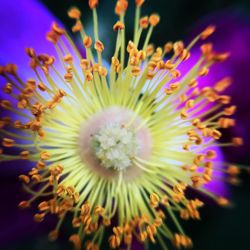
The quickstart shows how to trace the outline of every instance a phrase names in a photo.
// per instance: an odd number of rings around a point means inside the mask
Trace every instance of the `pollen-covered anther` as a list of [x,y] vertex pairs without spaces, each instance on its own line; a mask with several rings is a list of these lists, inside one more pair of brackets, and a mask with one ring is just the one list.
[[[50,172],[51,176],[56,177],[60,176],[61,175],[63,171],[63,167],[60,165],[55,165],[57,166],[53,166],[50,168]],[[65,188],[62,186],[61,185],[59,190],[62,190],[60,189],[64,188],[64,190],[68,195],[73,196],[71,195],[75,194],[75,189],[73,187],[69,187]]]
[[[192,99],[191,99],[187,101],[185,105],[186,108],[189,109],[193,108],[195,104],[195,101]],[[199,124],[201,123],[197,124],[197,125],[201,125]]]
[[24,209],[31,207],[30,206],[30,202],[28,201],[21,201],[18,205],[19,208]]
[[3,138],[2,143],[3,146],[6,147],[13,147],[15,142],[13,139],[7,138]]
[[95,48],[97,52],[102,53],[104,49],[104,47],[103,43],[99,40],[98,39],[95,43],[94,48]]
[[79,19],[81,16],[81,12],[78,8],[74,7],[72,7],[72,9],[71,7],[67,13],[70,18],[75,19]]
[[220,119],[219,117],[218,124],[221,128],[227,128],[235,126],[235,120],[233,119],[222,117]]
[[148,225],[146,228],[147,234],[149,238],[151,241],[151,242],[155,243],[156,242],[154,236],[155,234],[156,236],[157,231],[156,226],[152,225]]
[[93,76],[92,72],[88,70],[89,71],[87,71],[85,76],[87,81],[89,82],[93,80]]
[[218,197],[216,201],[217,201],[217,204],[224,207],[225,206],[229,206],[230,205],[230,201],[224,197],[220,196],[221,197]]
[[21,159],[28,160],[30,155],[30,152],[26,150],[24,152],[23,150],[20,154]]
[[99,250],[99,248],[97,244],[95,244],[91,241],[87,241],[86,246],[86,250]]
[[218,82],[216,83],[214,87],[215,91],[220,92],[222,92],[232,84],[232,78],[230,77],[226,77],[224,78]]
[[123,234],[123,228],[119,226],[115,227],[114,226],[112,230],[114,234],[118,236]]
[[172,83],[169,85],[170,89],[174,91],[179,89],[180,85],[180,83],[179,82],[175,82],[173,83]]
[[165,63],[165,69],[171,70],[176,66],[170,61],[172,60],[167,60]]
[[149,58],[154,52],[154,45],[153,44],[149,44],[146,49],[146,54]]
[[200,48],[202,53],[206,58],[210,59],[209,58],[211,57],[213,50],[213,44],[211,43],[206,43],[202,45],[201,46]]
[[184,149],[182,150],[189,151],[190,149],[190,143],[187,143],[183,144],[182,148]]
[[187,49],[183,49],[182,53],[180,55],[181,60],[185,61],[189,59],[191,55],[191,54]]
[[59,26],[55,21],[52,25],[52,29],[56,34],[60,36],[65,34],[65,30],[64,29],[59,27]]
[[154,27],[157,26],[157,25],[160,21],[160,16],[157,14],[152,14],[151,16],[150,14],[149,21],[150,25]]
[[173,69],[172,71],[171,69],[171,74],[173,79],[179,78],[181,76],[181,72],[179,70],[175,69]]
[[141,243],[145,242],[146,238],[147,240],[148,235],[146,231],[141,231],[139,234],[139,238],[140,242],[143,242]]
[[73,79],[73,74],[71,73],[66,73],[64,76],[65,81],[70,83]]
[[218,102],[225,105],[230,103],[231,101],[231,97],[227,95],[220,95],[222,96],[218,96]]
[[135,0],[135,3],[137,7],[141,7],[145,1],[146,0]]
[[142,17],[139,21],[140,27],[143,29],[147,29],[149,25],[149,20],[148,16],[146,16]]
[[38,86],[39,90],[43,92],[46,91],[46,87],[44,83],[43,82],[39,82],[41,83],[38,83]]
[[114,67],[120,66],[119,65],[120,63],[118,58],[113,56],[111,59],[111,62]]
[[209,69],[208,68],[204,66],[204,67],[201,68],[199,72],[198,71],[199,76],[205,76],[209,73]]
[[216,140],[217,140],[221,138],[222,134],[221,132],[215,129],[212,129],[211,133],[212,131],[211,136]]
[[30,177],[26,175],[19,175],[19,180],[26,184],[28,184],[30,181]]
[[40,214],[38,213],[33,216],[35,217],[33,217],[35,222],[39,223],[43,221],[45,217],[46,214],[44,213]]
[[6,64],[8,65],[2,66],[0,68],[0,75],[10,74],[11,75],[16,76],[17,72],[17,65],[15,64]]
[[232,141],[233,145],[237,147],[238,146],[242,146],[244,142],[243,143],[243,139],[240,137],[235,137],[231,139],[233,140]]
[[233,165],[229,165],[226,171],[226,173],[230,175],[231,176],[236,176],[240,174],[240,170],[237,166]]
[[192,247],[192,242],[190,238],[188,236],[180,234],[175,234],[172,241],[173,241],[173,245],[178,248],[179,248],[183,247],[188,248]]
[[173,42],[167,42],[164,46],[164,52],[165,54],[170,53],[173,49]]
[[121,242],[121,240],[119,236],[115,235],[111,235],[108,240],[111,248],[115,249],[116,248],[120,246]]
[[180,114],[181,119],[187,119],[188,118],[188,114],[186,110],[182,110]]
[[55,44],[56,44],[60,37],[61,36],[65,34],[65,30],[59,27],[57,23],[54,22],[52,25],[51,30],[48,32],[47,32],[46,36],[47,40]]
[[36,165],[36,168],[39,170],[43,170],[44,169],[46,165],[43,161],[39,160]]
[[117,0],[115,8],[115,13],[118,15],[122,15],[126,12],[128,5],[128,1],[126,0]]
[[100,71],[99,70],[100,65],[98,63],[94,63],[92,66],[93,73],[96,72]]
[[36,56],[36,54],[34,49],[32,48],[26,48],[25,51],[27,55],[31,58],[37,57]]
[[116,31],[125,29],[125,26],[123,22],[119,21],[117,21],[113,26],[113,30]]
[[63,59],[64,61],[64,62],[68,63],[72,63],[73,62],[73,58],[71,54],[66,54],[68,55],[65,55]]
[[216,28],[214,25],[210,25],[200,34],[200,38],[203,40],[204,40],[213,34]]
[[165,69],[165,64],[163,60],[159,61],[157,64],[157,68],[158,70],[162,70]]
[[40,159],[43,160],[48,160],[51,156],[49,152],[45,151],[44,151],[40,153]]
[[8,100],[1,100],[0,103],[0,107],[1,107],[5,109],[10,109],[12,107],[12,103]]
[[188,220],[190,217],[189,211],[186,209],[181,209],[180,212],[180,218],[184,220]]
[[[147,75],[147,79],[151,80],[152,79],[153,79],[156,74],[157,73],[152,72],[148,72]],[[168,89],[166,89],[164,90],[166,94],[168,93]],[[172,91],[171,90],[171,92],[172,92]]]
[[77,20],[74,26],[73,25],[71,31],[72,29],[72,32],[76,33],[74,32],[78,32],[82,30],[83,28],[83,26],[80,20]]
[[153,226],[158,227],[160,227],[163,223],[163,222],[162,218],[158,217],[160,218],[156,218],[153,223]]
[[156,194],[154,193],[150,195],[150,205],[155,208],[158,207],[160,200],[159,196]]
[[80,64],[81,68],[85,71],[85,70],[89,69],[90,65],[90,61],[87,59],[81,59]]
[[69,237],[69,241],[73,243],[74,247],[75,250],[81,250],[82,244],[82,242],[79,235],[78,234],[74,234]]
[[83,43],[86,48],[90,48],[92,45],[92,40],[90,36],[85,36],[83,40]]
[[50,232],[48,236],[48,237],[50,241],[54,241],[57,240],[57,239],[59,235],[59,231],[58,230],[54,230]]
[[173,44],[174,55],[177,56],[181,55],[181,54],[183,51],[185,47],[184,48],[184,43],[182,41],[178,41]]
[[193,78],[194,79],[192,79],[188,82],[188,86],[191,88],[193,88],[197,87],[198,83],[198,81],[197,80]]
[[47,58],[48,59],[44,61],[44,67],[48,66],[52,66],[53,65],[55,61],[55,57],[51,56]]
[[204,183],[204,181],[202,177],[197,175],[193,175],[195,176],[191,176],[192,186],[195,188],[197,188],[201,187]]
[[98,71],[100,75],[101,76],[106,77],[108,73],[108,71],[105,67],[101,66],[100,65]]
[[206,158],[208,159],[212,159],[216,158],[217,154],[215,150],[208,150],[206,153]]
[[138,66],[133,66],[131,70],[133,76],[139,76],[140,74],[140,67]]
[[3,88],[4,93],[9,94],[11,94],[13,90],[13,87],[11,83],[6,83],[6,84]]
[[206,157],[202,154],[197,154],[199,155],[196,155],[193,161],[193,162],[195,165],[199,165],[205,158]]
[[234,105],[231,106],[226,108],[225,108],[223,112],[224,115],[229,116],[233,115],[236,111],[237,107]]
[[89,0],[89,5],[90,9],[92,9],[96,8],[99,3],[99,0]]
[[213,53],[213,54],[211,59],[215,62],[222,62],[226,60],[230,57],[230,53],[229,52],[226,52],[222,53]]
[[99,205],[95,207],[94,212],[95,215],[103,215],[105,210],[102,206]]

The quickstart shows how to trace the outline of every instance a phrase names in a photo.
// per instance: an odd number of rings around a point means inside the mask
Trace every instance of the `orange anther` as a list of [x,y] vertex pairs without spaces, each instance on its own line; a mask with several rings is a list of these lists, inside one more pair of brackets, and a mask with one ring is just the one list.
[[118,21],[114,24],[113,29],[114,31],[123,30],[125,27],[124,23],[120,21]]
[[75,7],[71,7],[73,8],[70,8],[68,12],[68,16],[73,19],[79,19],[81,17],[81,13],[79,9]]
[[212,25],[208,26],[200,35],[200,37],[203,41],[204,40],[208,37],[213,34],[216,28],[214,25]]
[[155,26],[159,23],[160,19],[160,16],[157,14],[152,14],[151,16],[150,14],[149,21],[150,25]]
[[92,9],[96,8],[99,3],[99,0],[89,0],[89,5],[90,9]]
[[90,48],[92,44],[92,40],[90,36],[85,36],[83,40],[83,43],[86,48]]

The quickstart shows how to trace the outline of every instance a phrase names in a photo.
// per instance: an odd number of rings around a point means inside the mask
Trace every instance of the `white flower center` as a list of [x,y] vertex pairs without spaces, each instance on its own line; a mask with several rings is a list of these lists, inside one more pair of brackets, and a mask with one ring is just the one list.
[[132,161],[134,157],[138,155],[139,149],[137,140],[136,135],[131,129],[127,128],[116,123],[108,124],[101,127],[99,131],[93,136],[93,148],[95,156],[97,157],[103,167],[118,170],[123,170],[127,168],[132,165]]
[[143,124],[143,120],[131,110],[117,106],[112,106],[98,112],[82,123],[80,128],[79,147],[79,154],[84,164],[98,175],[110,180],[110,179],[119,178],[121,173],[124,181],[133,181],[142,174],[142,170],[135,165],[133,159],[134,157],[146,160],[151,156],[152,148],[152,141],[149,129]]

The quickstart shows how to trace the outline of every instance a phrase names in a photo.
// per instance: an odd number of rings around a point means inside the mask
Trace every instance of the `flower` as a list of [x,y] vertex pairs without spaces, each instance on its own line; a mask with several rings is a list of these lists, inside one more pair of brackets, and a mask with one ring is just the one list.
[[[199,40],[204,40],[214,32],[215,26],[209,26],[203,31],[185,48],[183,42],[167,42],[163,48],[155,48],[148,43],[153,30],[160,20],[158,14],[152,14],[148,17],[140,17],[140,10],[144,1],[136,1],[135,31],[133,40],[125,44],[125,28],[124,17],[128,4],[126,0],[116,1],[115,12],[120,19],[112,26],[117,35],[116,47],[109,70],[103,64],[102,54],[105,47],[98,34],[97,0],[90,0],[89,5],[93,13],[94,39],[87,34],[80,19],[81,13],[76,7],[70,8],[68,16],[76,21],[72,32],[80,32],[87,56],[83,59],[65,30],[54,22],[46,37],[55,46],[61,67],[55,65],[56,59],[52,55],[38,53],[32,48],[27,48],[26,52],[30,59],[30,67],[37,77],[23,81],[18,75],[16,65],[8,64],[0,68],[0,73],[7,81],[3,89],[6,94],[13,98],[14,102],[5,99],[1,100],[1,107],[20,116],[18,120],[7,117],[1,120],[3,132],[1,161],[17,159],[29,160],[36,164],[28,173],[18,176],[27,192],[31,194],[31,198],[20,202],[19,208],[28,208],[31,204],[38,203],[38,211],[34,216],[35,222],[41,222],[50,214],[59,217],[55,229],[48,234],[51,241],[56,239],[66,215],[73,215],[72,224],[75,231],[69,239],[77,249],[99,249],[105,229],[111,226],[112,232],[108,239],[111,248],[116,248],[126,244],[129,250],[134,239],[142,243],[157,242],[166,248],[163,236],[169,239],[177,247],[192,247],[192,241],[184,232],[177,218],[177,214],[183,219],[200,219],[199,208],[203,206],[203,202],[196,198],[189,198],[186,194],[189,187],[210,196],[223,206],[227,206],[229,201],[206,190],[203,186],[213,180],[213,171],[225,171],[231,176],[235,177],[239,171],[237,167],[229,165],[224,169],[216,158],[215,146],[238,146],[242,144],[242,139],[237,137],[230,142],[215,142],[223,136],[218,129],[234,126],[234,120],[228,117],[234,114],[236,107],[230,104],[230,97],[221,93],[231,84],[230,80],[226,78],[216,83],[214,87],[199,87],[199,79],[207,75],[212,64],[226,60],[230,54],[214,52],[212,43],[204,43],[201,47],[201,55],[195,65],[183,76],[178,66],[189,59],[192,47]],[[148,30],[142,49],[138,49],[142,31]],[[172,219],[176,228],[173,232],[165,219],[166,215]],[[8,149],[14,147],[19,148],[18,155],[10,155]]]

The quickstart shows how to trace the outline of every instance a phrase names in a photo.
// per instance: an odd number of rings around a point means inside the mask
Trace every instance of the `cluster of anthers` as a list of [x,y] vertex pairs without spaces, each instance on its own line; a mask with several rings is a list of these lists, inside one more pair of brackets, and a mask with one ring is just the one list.
[[[217,178],[215,172],[225,172],[225,181],[228,174],[231,183],[237,182],[238,167],[221,161],[217,156],[214,148],[226,146],[238,146],[242,144],[242,138],[233,138],[231,142],[223,142],[221,129],[228,128],[235,125],[235,120],[229,117],[235,113],[236,107],[230,104],[230,97],[221,93],[231,84],[231,78],[224,78],[213,86],[200,86],[199,80],[208,74],[212,64],[226,60],[230,54],[215,52],[211,43],[201,44],[201,56],[185,75],[180,72],[179,66],[189,59],[191,49],[197,41],[203,41],[214,32],[215,26],[209,26],[186,47],[181,41],[167,43],[162,47],[155,48],[149,42],[153,30],[161,19],[157,14],[141,17],[140,12],[144,0],[136,0],[134,37],[125,46],[125,14],[128,4],[128,0],[118,0],[114,8],[119,20],[112,26],[117,35],[116,46],[108,70],[101,59],[105,44],[99,39],[97,10],[98,0],[89,0],[89,6],[93,13],[94,39],[88,35],[81,20],[81,12],[75,6],[69,10],[68,16],[76,21],[71,31],[80,33],[86,52],[86,58],[82,58],[67,32],[54,23],[46,38],[56,46],[57,58],[46,54],[38,54],[31,48],[26,49],[35,78],[24,81],[18,76],[16,65],[10,64],[0,67],[0,74],[7,82],[2,91],[8,96],[0,101],[0,107],[14,114],[0,119],[2,139],[1,161],[26,160],[32,161],[34,165],[27,175],[19,175],[24,188],[31,195],[30,199],[20,202],[19,208],[28,208],[34,203],[38,204],[38,211],[34,216],[35,222],[41,222],[50,214],[58,217],[58,222],[54,230],[50,232],[49,238],[55,241],[66,215],[71,214],[74,232],[69,239],[77,249],[99,250],[108,228],[113,229],[108,241],[111,248],[119,248],[125,246],[130,250],[134,241],[139,241],[147,246],[150,242],[160,244],[162,249],[167,249],[165,238],[169,239],[177,248],[192,247],[192,242],[180,225],[178,219],[200,219],[199,209],[204,203],[198,199],[189,199],[186,194],[188,189],[193,189],[209,196],[224,206],[229,204],[228,200],[210,192],[206,185]],[[171,219],[176,228],[171,230],[168,223]],[[14,147],[18,155],[11,154],[10,147]],[[143,31],[147,31],[145,40],[141,41]]]

